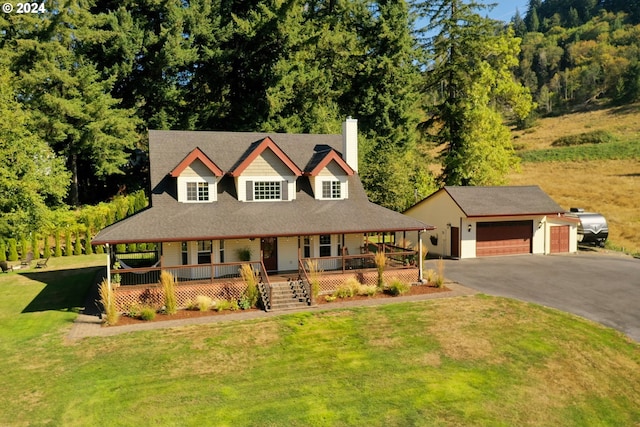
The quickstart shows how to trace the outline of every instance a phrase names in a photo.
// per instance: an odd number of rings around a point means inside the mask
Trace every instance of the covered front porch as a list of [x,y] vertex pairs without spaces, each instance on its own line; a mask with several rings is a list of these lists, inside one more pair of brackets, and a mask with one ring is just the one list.
[[425,258],[420,240],[414,247],[406,247],[408,242],[395,242],[393,233],[367,233],[358,235],[326,235],[272,238],[259,238],[216,241],[166,242],[158,244],[155,252],[119,253],[112,247],[109,251],[109,267],[108,278],[114,286],[119,307],[124,312],[130,304],[146,304],[157,305],[162,301],[161,290],[157,285],[162,271],[168,271],[176,279],[178,304],[185,307],[199,295],[206,295],[213,299],[239,300],[247,289],[239,271],[243,264],[249,264],[258,277],[263,308],[269,309],[272,298],[273,285],[280,283],[297,283],[312,305],[313,302],[308,267],[314,264],[319,272],[320,294],[330,294],[349,278],[353,277],[364,284],[375,284],[377,280],[376,253],[384,252],[386,261],[384,276],[389,280],[396,278],[409,283],[422,281],[422,264],[419,260]]

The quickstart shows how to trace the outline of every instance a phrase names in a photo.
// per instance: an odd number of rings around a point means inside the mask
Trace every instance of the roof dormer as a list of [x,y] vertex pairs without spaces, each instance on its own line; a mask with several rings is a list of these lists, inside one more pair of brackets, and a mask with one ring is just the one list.
[[198,148],[194,148],[168,175],[177,179],[178,201],[185,203],[205,203],[217,201],[217,182],[225,173]]
[[229,173],[235,179],[239,201],[289,201],[295,199],[295,187],[297,177],[301,176],[302,172],[294,162],[275,143],[271,138],[267,137],[262,140],[253,144],[243,157]]
[[348,177],[354,175],[354,171],[335,150],[329,150],[324,152],[316,153],[307,169],[310,170],[304,174],[309,176],[315,199],[320,200],[342,200],[348,198]]

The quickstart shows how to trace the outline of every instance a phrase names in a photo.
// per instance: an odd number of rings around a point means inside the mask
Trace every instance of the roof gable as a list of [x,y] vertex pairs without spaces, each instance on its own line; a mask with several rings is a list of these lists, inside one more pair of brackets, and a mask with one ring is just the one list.
[[302,176],[302,171],[297,166],[277,145],[270,137],[266,137],[261,141],[250,148],[246,156],[241,160],[239,164],[232,169],[229,173],[231,176],[236,177],[240,176],[255,159],[267,150],[271,150],[276,156],[280,160],[291,170],[292,174],[296,176]]
[[305,175],[312,176],[316,176],[326,167],[333,161],[344,171],[347,176],[352,176],[354,173],[353,169],[348,165],[336,151],[333,149],[322,153],[318,153],[318,159],[314,159],[318,162],[317,163],[313,162],[310,171],[305,172]]
[[202,162],[213,174],[214,176],[219,177],[225,173],[210,159],[201,151],[199,147],[197,147],[189,153],[169,174],[169,175],[173,177],[177,177],[188,167],[195,161],[198,160]]

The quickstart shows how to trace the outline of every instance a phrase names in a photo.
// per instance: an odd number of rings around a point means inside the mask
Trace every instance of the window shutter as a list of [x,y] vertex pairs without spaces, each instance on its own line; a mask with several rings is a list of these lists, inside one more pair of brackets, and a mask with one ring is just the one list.
[[246,181],[246,194],[245,199],[248,201],[253,201],[253,181]]
[[289,200],[288,195],[288,181],[284,180],[286,181],[282,181],[281,186],[281,198],[283,201],[287,201]]

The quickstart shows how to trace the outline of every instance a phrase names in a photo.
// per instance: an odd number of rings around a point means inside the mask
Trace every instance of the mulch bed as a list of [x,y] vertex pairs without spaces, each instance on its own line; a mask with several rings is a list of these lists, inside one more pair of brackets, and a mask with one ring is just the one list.
[[[184,309],[178,310],[176,314],[168,315],[158,312],[153,320],[143,320],[123,315],[119,319],[115,327],[120,326],[144,323],[153,322],[159,322],[171,320],[177,320],[210,316],[223,316],[241,311],[229,311],[227,310],[219,312],[211,310],[207,311],[189,310]],[[394,296],[384,293],[378,293],[373,296],[356,296],[348,298],[337,298],[335,301],[327,302],[324,295],[319,296],[316,303],[323,306],[329,306],[333,303],[342,303],[361,300],[382,299],[395,298]],[[439,288],[429,285],[411,286],[410,291],[402,296],[408,296],[447,292],[451,290],[446,287]],[[262,311],[257,308],[243,311]]]

